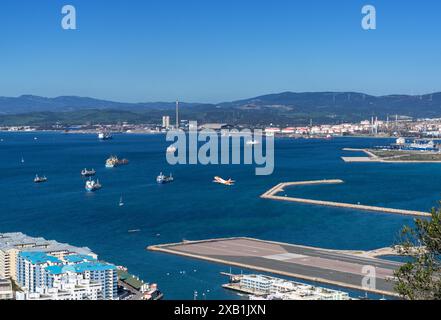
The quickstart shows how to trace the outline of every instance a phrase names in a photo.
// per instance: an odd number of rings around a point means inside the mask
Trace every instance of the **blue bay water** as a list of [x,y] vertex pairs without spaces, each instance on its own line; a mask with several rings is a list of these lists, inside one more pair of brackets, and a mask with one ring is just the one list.
[[[80,246],[88,246],[104,260],[128,267],[130,272],[147,281],[157,282],[168,299],[192,299],[195,290],[206,295],[207,299],[234,299],[238,296],[221,288],[226,279],[218,273],[229,267],[144,250],[148,245],[180,241],[222,237],[242,236],[335,249],[373,249],[394,244],[402,226],[412,224],[413,219],[409,217],[270,201],[258,198],[264,192],[279,182],[322,179],[343,179],[344,185],[303,187],[287,190],[287,194],[312,198],[426,211],[437,205],[440,195],[441,167],[436,164],[412,164],[344,163],[340,156],[357,155],[341,150],[346,147],[357,148],[385,144],[390,142],[382,139],[340,138],[329,141],[276,139],[276,169],[272,176],[255,176],[253,166],[169,166],[165,158],[166,140],[162,135],[116,135],[113,141],[98,141],[95,135],[68,135],[56,133],[0,133],[0,195],[0,232],[18,231]],[[92,194],[86,193],[80,171],[86,167],[95,169],[104,189]],[[113,154],[130,160],[130,165],[111,169],[104,168],[105,159]],[[167,185],[156,185],[155,178],[161,171],[175,175],[175,182]],[[211,183],[215,175],[237,180],[237,185],[229,188]],[[37,185],[32,182],[36,173],[48,176],[48,183]],[[121,195],[126,206],[117,206]],[[127,233],[132,229],[141,229],[139,233]],[[20,164],[22,156],[26,162]]]

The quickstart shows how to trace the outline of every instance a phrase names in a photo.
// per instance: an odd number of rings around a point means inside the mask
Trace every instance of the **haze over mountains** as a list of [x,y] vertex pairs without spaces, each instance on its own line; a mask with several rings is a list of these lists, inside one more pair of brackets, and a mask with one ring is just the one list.
[[[375,96],[353,92],[315,92],[303,93],[286,92],[282,93],[265,95],[253,98],[215,104],[190,103],[180,102],[182,119],[190,119],[205,122],[221,122],[235,124],[267,124],[271,123],[285,125],[306,124],[311,120],[322,123],[337,123],[347,121],[357,121],[376,116],[383,118],[396,115],[416,118],[435,117],[441,117],[441,93],[428,94],[419,96],[402,95]],[[102,100],[87,97],[67,96],[52,98],[28,95],[17,97],[0,97],[0,125],[39,125],[62,121],[69,124],[108,122],[110,123],[126,121],[136,123],[160,123],[162,115],[174,115],[175,102],[126,103]]]

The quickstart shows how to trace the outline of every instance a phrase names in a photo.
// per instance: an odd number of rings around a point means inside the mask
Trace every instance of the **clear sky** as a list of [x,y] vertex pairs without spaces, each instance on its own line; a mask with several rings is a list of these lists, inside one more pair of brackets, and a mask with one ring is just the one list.
[[[198,102],[219,102],[285,91],[361,91],[372,94],[409,93],[419,94],[441,90],[441,1],[430,0],[207,0],[0,0],[0,96],[14,96],[29,94],[48,96],[77,95],[124,101],[172,101],[178,97],[182,100]],[[366,4],[374,4],[377,10],[377,30],[367,32],[361,28],[361,7]],[[76,7],[78,31],[66,31],[61,28],[61,7],[69,3]]]

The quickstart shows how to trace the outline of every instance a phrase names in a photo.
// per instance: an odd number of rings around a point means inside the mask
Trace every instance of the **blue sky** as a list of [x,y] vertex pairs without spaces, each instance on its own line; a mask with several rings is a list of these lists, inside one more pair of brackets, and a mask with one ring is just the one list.
[[[46,96],[77,95],[124,101],[171,101],[178,97],[183,101],[219,102],[284,91],[361,91],[372,94],[407,93],[418,94],[441,90],[441,2],[430,0],[364,0],[106,0],[2,0],[0,6],[0,96],[17,96],[23,94],[33,94]],[[377,10],[377,31],[366,31],[361,28],[361,7],[366,4],[374,4]],[[66,3],[76,6],[78,30],[66,31],[61,28],[61,9]]]

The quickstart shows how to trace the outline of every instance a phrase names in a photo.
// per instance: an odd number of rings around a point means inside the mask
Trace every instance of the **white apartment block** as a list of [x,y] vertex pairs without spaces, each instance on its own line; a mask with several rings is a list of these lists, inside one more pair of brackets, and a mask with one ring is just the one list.
[[60,259],[61,259],[68,254],[74,253],[92,256],[97,260],[97,255],[88,248],[81,248],[72,246],[68,244],[59,243],[55,241],[42,238],[31,237],[21,233],[0,233],[0,278],[11,278],[16,281],[16,267],[17,257],[20,251],[25,251],[29,252],[36,251],[45,252]]

